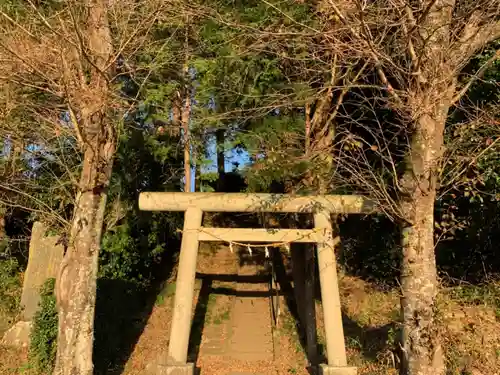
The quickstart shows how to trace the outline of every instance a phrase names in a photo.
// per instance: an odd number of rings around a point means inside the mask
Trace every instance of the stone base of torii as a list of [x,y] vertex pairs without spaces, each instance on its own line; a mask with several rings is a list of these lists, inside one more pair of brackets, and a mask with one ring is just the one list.
[[[325,375],[356,375],[358,369],[347,365],[346,353],[339,295],[335,249],[338,238],[333,236],[331,214],[369,214],[374,212],[374,205],[362,196],[337,196],[333,195],[313,196],[297,196],[277,194],[215,193],[184,193],[153,192],[141,194],[139,198],[139,209],[147,211],[185,211],[183,232],[177,279],[168,351],[161,357],[150,372],[159,375],[195,375],[195,365],[187,362],[194,294],[199,241],[252,242],[288,243],[296,242],[316,243],[319,269],[327,355],[328,364],[320,364],[319,373]],[[208,228],[202,226],[203,212],[253,212],[312,213],[314,217],[314,229],[273,229],[269,231],[264,229],[222,228]]]

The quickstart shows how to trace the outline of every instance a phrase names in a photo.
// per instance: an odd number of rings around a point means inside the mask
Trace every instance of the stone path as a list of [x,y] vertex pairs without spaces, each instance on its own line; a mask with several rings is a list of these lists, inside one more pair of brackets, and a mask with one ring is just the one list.
[[[237,360],[250,361],[256,361],[261,360],[270,361],[274,359],[274,352],[272,336],[272,327],[269,300],[269,287],[264,276],[260,283],[251,283],[239,282],[236,287],[237,296],[235,299],[231,319],[231,326],[232,334],[230,342],[228,355]],[[246,264],[239,268],[238,277],[251,279],[253,277],[257,280],[258,274],[263,272],[263,267],[253,264]],[[243,255],[243,260],[252,261],[247,256]]]
[[[210,368],[210,361],[219,368],[225,368],[224,374],[230,375],[261,374],[273,374],[274,351],[271,316],[269,301],[269,288],[263,264],[264,254],[255,254],[251,257],[245,252],[230,256],[223,250],[214,255],[213,261],[227,274],[228,270],[232,270],[232,281],[216,281],[222,279],[231,279],[220,275],[214,277],[211,288],[210,300],[212,301],[207,313],[198,362],[202,365],[201,370]],[[206,265],[204,272],[208,273]]]
[[230,329],[229,320],[234,302],[234,296],[216,294],[217,290],[234,290],[237,284],[234,278],[238,270],[238,258],[236,254],[231,253],[227,247],[221,247],[213,254],[208,257],[209,262],[198,264],[198,272],[207,275],[213,275],[211,285],[209,291],[208,303],[202,335],[202,340],[199,356],[220,356],[225,354],[227,350],[227,339],[230,335]]

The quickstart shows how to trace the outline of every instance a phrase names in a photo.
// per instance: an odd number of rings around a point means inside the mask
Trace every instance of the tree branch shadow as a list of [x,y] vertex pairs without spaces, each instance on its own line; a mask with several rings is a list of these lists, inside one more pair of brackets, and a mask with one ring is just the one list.
[[199,357],[202,339],[204,329],[209,306],[210,295],[212,292],[212,279],[209,274],[202,278],[202,284],[199,293],[192,322],[189,342],[188,357],[189,362],[196,363]]
[[390,350],[391,342],[396,342],[398,339],[397,335],[398,333],[396,323],[392,322],[378,327],[363,326],[348,316],[344,310],[342,316],[346,346],[346,348],[352,348],[358,350],[364,359],[368,361],[379,361],[382,355],[387,354]]

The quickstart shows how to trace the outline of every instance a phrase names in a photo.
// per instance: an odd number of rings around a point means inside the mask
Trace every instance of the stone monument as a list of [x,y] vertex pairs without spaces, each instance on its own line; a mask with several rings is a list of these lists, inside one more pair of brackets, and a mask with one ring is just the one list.
[[29,338],[32,319],[37,311],[40,300],[40,289],[45,282],[51,278],[56,278],[59,266],[64,256],[64,249],[63,245],[59,243],[60,237],[46,234],[48,229],[42,222],[35,222],[33,225],[29,249],[28,264],[24,277],[21,301],[22,312],[19,321],[5,333],[0,343],[9,346],[24,347],[29,345]]

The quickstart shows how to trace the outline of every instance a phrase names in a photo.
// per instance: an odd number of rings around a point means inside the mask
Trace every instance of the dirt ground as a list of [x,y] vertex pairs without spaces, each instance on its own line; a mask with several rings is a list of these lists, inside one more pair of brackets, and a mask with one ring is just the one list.
[[[226,375],[239,372],[282,375],[293,374],[307,375],[306,359],[295,328],[295,322],[284,307],[277,327],[272,330],[274,354],[271,360],[255,361],[235,360],[228,352],[224,352],[224,342],[229,340],[230,334],[226,328],[236,321],[231,315],[238,297],[230,293],[237,283],[229,277],[223,280],[211,280],[210,288],[211,292],[203,297],[203,280],[198,280],[192,334],[193,342],[190,349],[190,356],[201,370],[201,375]],[[395,291],[383,291],[358,278],[340,274],[340,286],[344,315],[344,325],[349,365],[358,367],[359,375],[395,375],[398,362],[397,338],[399,315],[399,294]],[[442,335],[447,355],[449,375],[500,375],[500,348],[499,311],[494,306],[485,304],[467,304],[460,300],[451,298],[444,292],[439,306],[442,323]],[[121,369],[103,373],[129,375],[146,374],[149,368],[168,347],[175,283],[171,280],[157,299],[138,338]],[[206,247],[199,258],[198,272],[206,277],[211,274],[236,275],[239,269],[236,258],[226,247],[214,252],[214,248]],[[27,351],[0,347],[0,375],[31,374],[27,363]],[[321,305],[318,301],[317,312],[318,331],[320,348],[323,343]],[[220,334],[222,346],[209,345],[209,336]],[[264,319],[270,319],[270,311],[263,308],[258,313]],[[245,317],[240,324],[249,324]],[[220,295],[212,291],[227,291]]]

